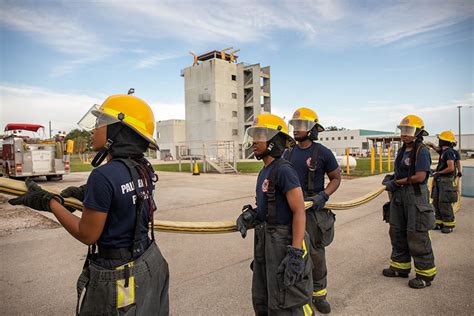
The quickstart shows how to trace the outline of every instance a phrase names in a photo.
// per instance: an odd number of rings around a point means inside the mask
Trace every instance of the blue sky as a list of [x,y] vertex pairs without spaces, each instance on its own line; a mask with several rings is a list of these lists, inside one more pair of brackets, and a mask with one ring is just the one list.
[[463,105],[462,114],[463,133],[474,133],[474,97],[473,62],[474,48],[474,5],[471,0],[457,1],[322,1],[106,1],[0,1],[1,68],[0,79],[1,126],[11,121],[46,124],[51,119],[54,130],[70,130],[93,103],[101,103],[109,94],[126,93],[133,86],[137,95],[150,103],[154,110],[156,120],[184,117],[184,83],[179,71],[193,63],[189,51],[200,53],[230,46],[240,48],[239,61],[271,65],[272,112],[288,118],[297,107],[306,106],[316,110],[323,125],[335,125],[353,129],[360,128],[392,131],[405,114],[419,114],[432,135],[446,129],[457,131],[457,105]]

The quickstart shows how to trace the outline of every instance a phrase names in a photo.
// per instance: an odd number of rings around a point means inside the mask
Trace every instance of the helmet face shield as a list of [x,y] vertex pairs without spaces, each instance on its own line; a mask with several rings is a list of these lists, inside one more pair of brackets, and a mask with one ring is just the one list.
[[91,131],[96,128],[113,124],[119,122],[119,119],[111,116],[101,111],[99,105],[95,104],[89,110],[81,119],[77,124],[82,128],[87,131]]
[[293,131],[297,131],[295,132],[302,131],[309,131],[314,127],[316,123],[313,121],[297,119],[291,119],[289,122],[289,124],[293,127]]
[[280,132],[279,131],[272,129],[271,129],[264,127],[249,127],[246,131],[244,138],[243,145],[244,148],[247,149],[251,148],[253,145],[253,143],[266,142],[270,140],[276,135]]
[[417,128],[413,126],[398,126],[398,128],[400,131],[400,135],[403,136],[409,136],[414,137],[416,136],[416,132]]

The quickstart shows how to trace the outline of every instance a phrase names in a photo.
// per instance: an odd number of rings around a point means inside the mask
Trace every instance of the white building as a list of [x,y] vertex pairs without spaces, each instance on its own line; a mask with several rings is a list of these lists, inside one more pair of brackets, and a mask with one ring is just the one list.
[[157,136],[160,149],[160,155],[158,158],[162,160],[173,160],[179,158],[179,146],[183,144],[186,140],[186,127],[185,120],[180,120],[173,119],[169,120],[159,121],[156,124]]
[[390,137],[394,135],[392,132],[358,129],[354,130],[326,131],[319,133],[319,142],[333,151],[338,155],[345,155],[345,148],[349,148],[350,154],[357,155],[366,155],[372,146],[371,142],[367,139],[370,137]]

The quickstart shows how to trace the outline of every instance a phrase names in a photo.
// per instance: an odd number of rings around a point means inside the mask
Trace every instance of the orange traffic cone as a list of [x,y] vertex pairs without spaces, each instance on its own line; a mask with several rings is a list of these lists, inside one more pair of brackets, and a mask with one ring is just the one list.
[[199,169],[197,161],[196,161],[194,165],[194,168],[193,175],[200,175]]

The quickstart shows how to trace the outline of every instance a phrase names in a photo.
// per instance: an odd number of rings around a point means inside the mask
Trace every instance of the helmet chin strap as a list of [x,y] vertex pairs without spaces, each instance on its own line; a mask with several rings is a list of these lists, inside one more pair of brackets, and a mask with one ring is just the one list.
[[[99,150],[99,151],[96,155],[91,162],[92,167],[97,167],[101,165],[103,161],[107,158],[110,149],[114,142],[113,138],[114,139],[122,129],[123,128],[123,124],[121,124],[119,129],[109,138],[108,138],[106,143],[103,148]],[[118,115],[122,114],[122,118],[121,121],[123,118],[123,114],[121,113]],[[120,115],[119,118],[120,120]]]
[[93,159],[91,163],[91,164],[93,167],[97,167],[101,165],[102,163],[106,158],[108,156],[109,150],[113,143],[113,140],[109,139],[107,139],[107,141],[103,148],[99,151]]

